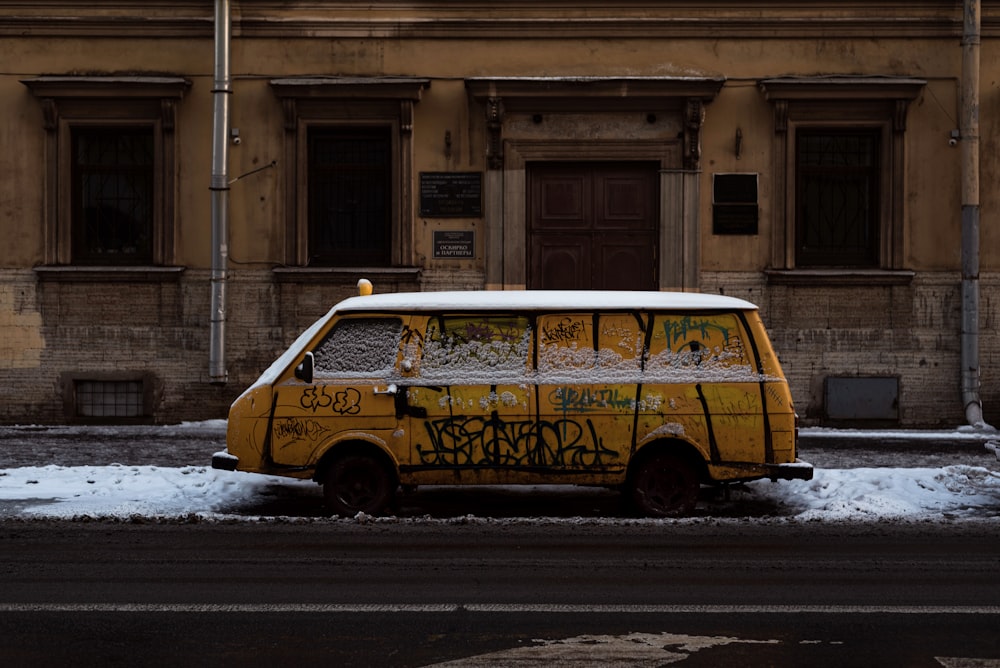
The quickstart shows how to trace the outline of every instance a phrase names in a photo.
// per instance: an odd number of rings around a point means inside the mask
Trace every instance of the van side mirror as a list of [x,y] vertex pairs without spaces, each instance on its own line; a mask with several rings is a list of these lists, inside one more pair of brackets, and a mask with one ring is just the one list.
[[312,352],[307,352],[303,360],[295,369],[294,375],[298,379],[308,384],[313,383],[314,365],[314,356]]

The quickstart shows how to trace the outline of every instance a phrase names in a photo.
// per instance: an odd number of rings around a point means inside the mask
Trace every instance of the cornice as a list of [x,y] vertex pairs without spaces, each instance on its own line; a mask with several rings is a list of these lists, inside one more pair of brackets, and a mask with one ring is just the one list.
[[[404,3],[396,1],[338,2],[271,0],[232,0],[233,38],[330,38],[522,39],[527,38],[719,38],[784,39],[825,37],[862,38],[895,37],[953,38],[961,35],[962,7],[960,2],[885,0],[865,3],[854,0],[795,1],[783,0],[734,2],[709,0],[678,2],[647,0],[613,3],[588,0],[509,1],[505,2],[445,0]],[[202,0],[149,1],[91,0],[87,4],[41,0],[33,3],[0,1],[0,35],[30,37],[212,37],[212,3]],[[983,36],[1000,37],[1000,2],[983,2]]]

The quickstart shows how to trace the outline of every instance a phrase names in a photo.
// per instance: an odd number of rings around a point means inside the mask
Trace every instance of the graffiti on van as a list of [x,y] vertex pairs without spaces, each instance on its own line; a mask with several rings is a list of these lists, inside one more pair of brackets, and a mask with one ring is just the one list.
[[453,417],[424,422],[429,438],[429,446],[418,444],[416,449],[422,464],[429,466],[473,466],[508,467],[529,466],[552,467],[602,467],[619,461],[619,453],[604,446],[591,421],[587,420],[584,427],[574,420],[539,421],[527,420],[504,420],[494,413],[489,417]]
[[319,439],[330,430],[318,420],[287,418],[275,420],[273,433],[275,442],[281,443],[280,447],[284,448],[296,443],[304,441],[313,442]]
[[598,388],[561,386],[556,388],[549,393],[548,400],[557,411],[563,413],[583,413],[591,411],[605,411],[609,409],[627,411],[635,410],[636,404],[634,394],[626,394],[619,388]]
[[357,415],[361,409],[361,393],[356,389],[352,388],[336,391],[328,390],[327,386],[319,386],[311,386],[305,389],[300,400],[300,404],[304,409],[311,410],[314,414],[321,409],[329,408],[331,412],[341,415]]
[[541,336],[541,343],[546,344],[552,344],[560,342],[574,341],[578,341],[585,332],[586,326],[584,322],[578,320],[574,321],[571,317],[566,317],[550,326],[542,326],[540,330]]
[[691,316],[683,316],[685,317],[664,319],[663,324],[664,332],[671,344],[675,344],[681,340],[688,340],[690,335],[697,332],[702,340],[711,338],[711,331],[719,332],[723,339],[729,340],[729,329],[722,325],[719,318],[695,318]]
[[744,426],[757,427],[762,408],[759,394],[745,392],[736,396],[727,396],[720,392],[715,392],[715,401],[720,409],[712,415],[713,421],[720,425],[738,427]]

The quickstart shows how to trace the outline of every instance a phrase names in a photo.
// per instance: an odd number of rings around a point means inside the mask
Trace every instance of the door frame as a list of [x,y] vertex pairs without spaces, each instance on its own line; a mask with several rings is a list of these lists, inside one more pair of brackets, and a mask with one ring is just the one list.
[[599,140],[581,143],[556,140],[506,139],[504,143],[504,169],[487,171],[484,215],[486,219],[489,247],[503,251],[487,255],[487,289],[525,289],[527,282],[527,181],[526,166],[528,162],[558,162],[591,161],[612,162],[655,161],[660,165],[658,238],[660,246],[658,273],[659,290],[697,291],[699,284],[699,171],[681,169],[681,144],[680,140],[642,141]]

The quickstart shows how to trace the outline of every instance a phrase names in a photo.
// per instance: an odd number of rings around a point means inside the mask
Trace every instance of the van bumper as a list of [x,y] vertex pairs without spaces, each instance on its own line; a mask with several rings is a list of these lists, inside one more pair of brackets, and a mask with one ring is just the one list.
[[767,465],[768,473],[768,477],[772,480],[812,480],[814,469],[813,465],[798,459],[792,463]]
[[230,454],[226,451],[220,451],[213,454],[211,462],[212,468],[215,469],[230,471],[235,471],[239,462],[239,458]]

